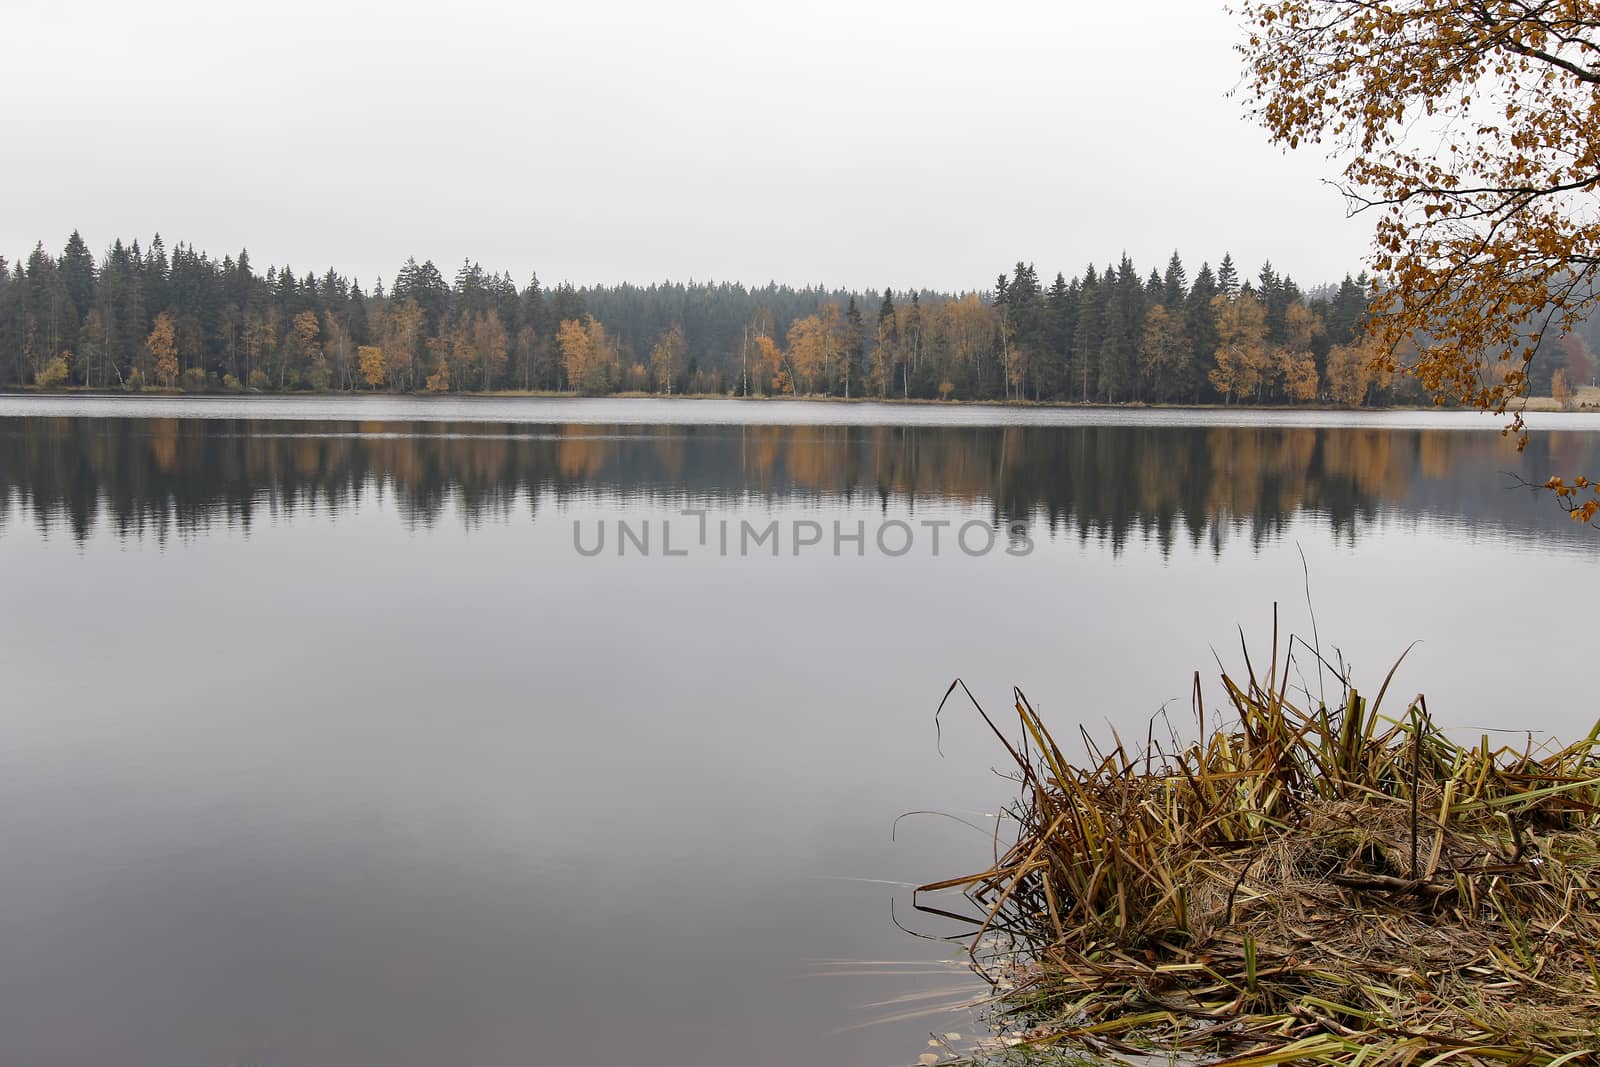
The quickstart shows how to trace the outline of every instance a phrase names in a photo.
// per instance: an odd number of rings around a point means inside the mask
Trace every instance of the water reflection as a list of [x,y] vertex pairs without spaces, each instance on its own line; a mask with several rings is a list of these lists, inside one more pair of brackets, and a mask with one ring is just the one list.
[[[849,1029],[950,980],[941,948],[907,937],[890,917],[911,915],[905,886],[987,866],[994,840],[951,819],[895,819],[928,808],[980,822],[1012,789],[989,773],[998,749],[976,716],[948,713],[936,735],[931,713],[955,674],[999,708],[1019,684],[1061,725],[1142,732],[1164,702],[1181,708],[1195,669],[1282,610],[1296,627],[1309,570],[1323,637],[1367,678],[1420,638],[1397,683],[1461,728],[1589,730],[1593,712],[1553,663],[1585,664],[1592,624],[1582,597],[1600,569],[1593,532],[1574,528],[1544,494],[1507,490],[1499,471],[1599,470],[1600,434],[1542,431],[1521,458],[1482,424],[1350,426],[1312,416],[1251,428],[1232,416],[1181,424],[664,426],[572,415],[573,422],[395,420],[388,402],[379,421],[293,417],[328,405],[274,401],[284,418],[57,417],[0,403],[0,660],[0,848],[9,876],[0,907],[0,1064],[191,1067],[225,1064],[524,1067],[529,1063],[884,1067],[913,1060],[944,1018]],[[734,521],[1031,520],[1038,549],[1026,558],[930,551],[752,558],[579,556],[570,525],[657,522],[692,501]],[[915,962],[813,980],[825,960]]]
[[1600,434],[1566,431],[1539,433],[1521,456],[1495,433],[1309,426],[1071,426],[965,427],[549,425],[409,422],[283,422],[229,419],[0,417],[0,512],[24,511],[47,532],[62,525],[80,542],[104,525],[122,539],[190,534],[216,523],[248,529],[263,515],[318,508],[339,515],[372,491],[393,500],[407,525],[428,526],[457,510],[470,525],[600,494],[638,503],[727,505],[743,501],[950,504],[986,509],[994,522],[1039,521],[1058,535],[1106,541],[1119,550],[1133,537],[1151,540],[1167,553],[1178,541],[1220,549],[1230,531],[1241,528],[1255,545],[1274,539],[1297,517],[1310,514],[1353,543],[1385,510],[1548,537],[1583,537],[1541,493],[1517,487],[1557,471],[1600,470]]

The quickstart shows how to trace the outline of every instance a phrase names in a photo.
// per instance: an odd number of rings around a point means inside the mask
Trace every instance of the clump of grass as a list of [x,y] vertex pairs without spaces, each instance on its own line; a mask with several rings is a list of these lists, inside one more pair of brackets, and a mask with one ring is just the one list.
[[1111,1059],[1162,1053],[1242,1067],[1292,1063],[1351,1065],[1501,1063],[1554,1066],[1600,1060],[1600,729],[1567,747],[1463,745],[1435,726],[1420,695],[1392,718],[1380,712],[1393,670],[1371,702],[1338,670],[1335,707],[1289,684],[1296,671],[1293,639],[1280,665],[1276,631],[1270,671],[1220,678],[1229,711],[1207,731],[1199,674],[1193,692],[1200,740],[1098,748],[1087,738],[1087,761],[1069,762],[1030,702],[1017,690],[1018,741],[972,700],[1012,758],[1022,793],[1010,812],[1020,826],[1017,840],[989,870],[920,887],[919,908],[947,916],[953,912],[921,902],[921,894],[961,889],[974,905],[973,961],[994,977],[1001,958],[1025,963],[1006,972],[1002,1003],[1030,1020],[1029,1044],[1086,1050]]

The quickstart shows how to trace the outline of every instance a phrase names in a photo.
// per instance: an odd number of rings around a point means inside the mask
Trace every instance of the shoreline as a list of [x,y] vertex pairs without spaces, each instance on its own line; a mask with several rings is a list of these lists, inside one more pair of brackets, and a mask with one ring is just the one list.
[[[441,393],[352,390],[304,391],[194,391],[147,388],[134,392],[113,389],[8,387],[0,389],[0,397],[83,397],[217,400],[222,399],[302,400],[375,398],[430,401],[489,400],[578,400],[733,401],[737,402],[857,406],[869,404],[910,408],[1120,412],[1135,411],[1306,413],[1364,414],[1432,412],[1486,414],[1501,418],[1513,416],[1515,412],[1494,413],[1458,405],[1400,404],[1355,407],[1323,403],[1285,404],[1252,404],[1071,401],[938,400],[929,398],[748,395],[744,396],[717,393],[667,394],[634,391],[592,395],[561,391],[533,390],[466,391]],[[1520,411],[1600,416],[1600,389],[1592,389],[1595,397],[1578,406],[1567,407],[1548,397],[1527,398]]]

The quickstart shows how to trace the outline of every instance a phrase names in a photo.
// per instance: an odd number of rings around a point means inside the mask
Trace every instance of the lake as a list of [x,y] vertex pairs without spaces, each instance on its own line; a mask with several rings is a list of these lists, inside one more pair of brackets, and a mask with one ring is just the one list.
[[460,1064],[889,1065],[915,1062],[930,1033],[970,1026],[962,1013],[900,1017],[974,992],[954,946],[913,937],[957,928],[912,910],[909,886],[986,867],[994,812],[1012,796],[996,744],[965,707],[933,710],[958,675],[995,712],[1019,685],[1059,728],[1140,737],[1163,706],[1184,730],[1192,675],[1239,663],[1239,626],[1265,658],[1276,601],[1286,628],[1309,635],[1308,584],[1322,647],[1338,646],[1366,690],[1417,640],[1394,685],[1455,729],[1505,740],[1590,729],[1600,533],[1572,524],[1548,496],[1517,483],[1600,470],[1600,419],[1543,415],[1520,456],[1486,416],[1440,413],[1145,412],[719,401],[0,397],[0,857],[0,1061],[36,1066],[333,1067]]

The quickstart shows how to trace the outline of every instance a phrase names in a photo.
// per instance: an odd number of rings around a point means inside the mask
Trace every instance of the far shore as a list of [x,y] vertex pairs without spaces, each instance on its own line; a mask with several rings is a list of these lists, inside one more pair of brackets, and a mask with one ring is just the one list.
[[[787,396],[766,394],[746,395],[723,393],[661,393],[630,391],[602,394],[588,394],[551,390],[510,390],[437,392],[393,392],[372,390],[282,391],[265,390],[207,391],[147,388],[137,391],[81,387],[59,388],[11,387],[0,389],[0,395],[145,397],[210,399],[232,397],[285,398],[387,398],[400,397],[416,399],[600,399],[709,400],[830,404],[879,404],[941,408],[1014,408],[1021,409],[1321,412],[1351,413],[1375,412],[1473,411],[1460,405],[1402,404],[1357,407],[1327,403],[1277,404],[1178,403],[1135,401],[1116,403],[1097,401],[976,400],[893,397],[844,397],[816,394]],[[1527,412],[1557,412],[1600,415],[1600,387],[1588,386],[1578,389],[1572,402],[1565,404],[1552,397],[1526,397],[1520,410]]]

